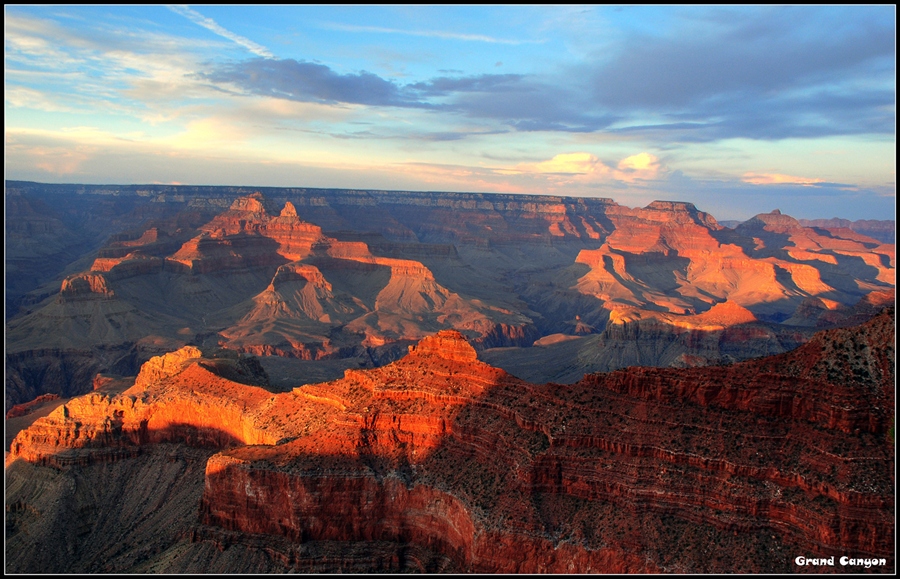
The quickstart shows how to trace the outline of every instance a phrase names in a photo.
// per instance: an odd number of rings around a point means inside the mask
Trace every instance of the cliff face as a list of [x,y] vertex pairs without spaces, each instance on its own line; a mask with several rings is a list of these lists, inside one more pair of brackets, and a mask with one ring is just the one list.
[[[422,340],[402,359],[377,369],[345,371],[344,378],[276,394],[225,377],[238,361],[196,357],[197,351],[184,349],[146,364],[134,386],[117,396],[94,394],[70,401],[16,436],[7,459],[7,509],[16,513],[7,541],[20,545],[42,540],[40,520],[51,515],[62,525],[87,524],[81,535],[100,536],[93,526],[110,507],[81,499],[77,507],[99,514],[85,522],[40,510],[51,498],[19,484],[20,477],[68,477],[87,472],[108,474],[117,460],[155,464],[156,448],[191,446],[206,451],[204,476],[184,476],[195,487],[195,509],[174,519],[168,538],[149,540],[142,561],[156,571],[217,569],[227,560],[243,570],[403,570],[479,572],[788,572],[797,553],[886,558],[879,570],[893,570],[894,446],[889,436],[894,406],[894,313],[891,308],[861,326],[823,332],[792,353],[719,367],[684,369],[635,368],[590,376],[572,385],[527,383],[482,362],[460,333],[445,330]],[[12,553],[13,569],[37,569],[35,550]],[[132,550],[105,561],[106,569],[136,569]],[[93,568],[76,560],[53,571]],[[69,538],[75,552],[93,552]]]

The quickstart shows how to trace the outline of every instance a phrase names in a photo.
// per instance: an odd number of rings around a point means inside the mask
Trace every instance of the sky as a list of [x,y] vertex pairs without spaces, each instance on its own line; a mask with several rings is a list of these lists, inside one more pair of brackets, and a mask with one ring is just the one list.
[[894,219],[896,183],[896,7],[886,6],[264,6],[5,6],[5,179],[60,183],[234,185],[538,194],[609,198],[633,208],[658,199],[688,201],[719,219],[744,219],[776,209],[798,218]]

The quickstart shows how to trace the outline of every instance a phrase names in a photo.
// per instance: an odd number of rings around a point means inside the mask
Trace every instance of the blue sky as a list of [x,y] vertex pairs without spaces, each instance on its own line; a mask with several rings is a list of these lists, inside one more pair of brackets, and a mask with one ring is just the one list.
[[166,183],[494,192],[609,197],[634,208],[658,198],[689,201],[720,219],[742,219],[777,208],[798,218],[892,219],[895,205],[896,14],[893,6],[794,7],[422,6],[198,6],[5,6],[5,178],[53,182],[106,183]]

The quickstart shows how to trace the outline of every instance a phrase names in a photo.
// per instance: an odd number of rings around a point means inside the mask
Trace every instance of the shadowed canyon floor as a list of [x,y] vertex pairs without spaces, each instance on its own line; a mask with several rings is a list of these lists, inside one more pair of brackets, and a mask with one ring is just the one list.
[[[377,369],[347,369],[341,379],[276,391],[255,358],[188,346],[146,362],[132,383],[99,379],[99,391],[67,401],[19,432],[7,456],[7,570],[18,572],[280,572],[285,571],[582,572],[798,572],[795,556],[885,558],[874,572],[894,571],[894,363],[894,311],[891,307],[862,325],[820,332],[794,351],[728,365],[696,368],[632,368],[590,375],[572,384],[532,384],[479,361],[476,349],[458,331],[446,330],[420,340],[400,359]],[[836,567],[815,571],[865,571],[864,567]]]
[[90,391],[97,373],[132,377],[149,358],[188,345],[232,350],[259,355],[276,390],[339,377],[345,369],[380,366],[402,357],[408,346],[445,328],[462,332],[484,360],[530,382],[576,382],[586,373],[633,366],[691,367],[730,362],[788,351],[807,341],[816,330],[855,324],[894,301],[895,246],[864,235],[860,231],[886,232],[894,223],[815,222],[808,227],[776,210],[728,228],[687,202],[658,201],[634,210],[610,200],[540,196],[230,187],[55,185],[7,181],[7,290],[6,407],[25,403],[45,393],[68,397]]

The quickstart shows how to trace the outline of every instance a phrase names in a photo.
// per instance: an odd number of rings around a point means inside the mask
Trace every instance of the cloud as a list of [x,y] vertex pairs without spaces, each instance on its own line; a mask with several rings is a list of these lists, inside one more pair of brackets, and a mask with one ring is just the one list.
[[660,179],[663,174],[669,172],[654,155],[644,152],[627,157],[619,161],[614,170],[593,154],[587,152],[559,153],[548,160],[535,163],[521,163],[512,168],[496,169],[497,174],[512,175],[544,175],[558,184],[568,183],[573,184],[606,183],[611,185],[641,181],[651,181]]
[[772,173],[759,173],[749,172],[744,174],[742,181],[748,183],[755,185],[791,184],[810,185],[825,183],[824,179],[800,177],[782,174]]
[[460,33],[432,30],[406,30],[383,27],[369,26],[350,25],[335,23],[328,23],[323,26],[328,29],[352,32],[360,32],[394,34],[428,37],[467,41],[473,41],[499,44],[518,45],[531,42],[531,41],[503,39],[485,35]]
[[589,174],[597,172],[607,174],[610,170],[595,155],[584,152],[577,152],[575,153],[569,153],[559,154],[547,161],[540,162],[532,166],[534,171],[540,173],[577,174]]
[[216,83],[232,83],[251,93],[300,101],[373,105],[378,106],[425,106],[415,100],[405,98],[397,84],[368,72],[353,74],[339,74],[326,65],[290,59],[254,59],[222,66],[210,73],[203,73],[197,76]]
[[6,100],[11,109],[28,109],[80,115],[102,114],[107,116],[120,115],[153,124],[190,112],[190,101],[208,103],[212,91],[210,86],[188,77],[199,65],[197,51],[214,50],[221,53],[224,42],[197,41],[133,28],[114,27],[100,22],[89,28],[63,25],[56,21],[8,14],[6,31],[7,53]]
[[[781,7],[703,9],[676,20],[663,32],[626,35],[583,64],[560,67],[551,72],[516,74],[447,75],[405,84],[365,71],[344,74],[322,64],[296,60],[258,59],[216,66],[198,76],[217,83],[233,83],[248,92],[293,100],[428,109],[448,119],[447,113],[481,121],[485,129],[502,125],[521,132],[605,133],[678,143],[707,142],[736,138],[771,140],[862,134],[894,134],[894,27],[883,19],[884,9]],[[349,27],[349,29],[401,33],[393,28]]]
[[228,30],[221,26],[212,19],[208,18],[186,6],[172,5],[167,7],[172,11],[182,16],[222,37],[226,38],[243,47],[254,54],[264,58],[274,58],[274,54],[264,47],[246,38],[236,34]]
[[600,113],[586,102],[582,93],[563,86],[545,82],[533,77],[524,77],[496,85],[489,90],[459,92],[447,99],[452,109],[472,118],[491,119],[523,132],[548,131],[583,133],[595,132],[607,128],[621,118],[617,115]]
[[27,108],[50,112],[75,112],[77,109],[60,103],[44,92],[24,87],[12,85],[8,85],[5,91],[5,101],[7,105],[20,108]]
[[253,59],[216,66],[211,72],[198,73],[195,77],[219,84],[228,83],[250,93],[306,102],[413,108],[460,114],[472,118],[493,120],[520,131],[545,131],[590,132],[609,126],[616,117],[586,113],[577,106],[581,99],[578,95],[519,74],[489,74],[455,77],[442,76],[425,81],[403,85],[366,71],[342,74],[323,64],[287,59]]
[[653,170],[653,168],[658,166],[658,161],[655,156],[645,153],[641,153],[626,158],[619,162],[618,167],[620,170],[641,172]]
[[[654,133],[685,141],[707,141],[737,137],[768,139],[871,133],[892,134],[894,130],[895,64],[895,33],[893,13],[886,19],[886,8],[772,7],[705,10],[690,18],[682,18],[679,28],[665,35],[631,34],[611,53],[598,54],[594,62],[579,69],[589,81],[591,100],[597,110],[607,110],[634,121],[619,124],[615,129],[622,133]],[[660,122],[650,124],[638,121],[649,114]]]
[[501,92],[513,92],[517,90],[520,82],[525,76],[518,74],[484,74],[475,76],[439,77],[426,81],[407,85],[407,90],[414,91],[422,96],[446,96],[450,94],[464,92],[494,93]]
[[[869,16],[856,24],[836,22],[834,15],[812,11],[807,8],[771,7],[756,11],[737,10],[732,15],[732,23],[703,28],[712,32],[699,33],[686,25],[681,35],[655,37],[635,36],[628,40],[617,55],[595,69],[594,89],[599,102],[613,107],[682,107],[725,97],[760,96],[765,93],[820,85],[866,75],[879,60],[890,58],[894,55],[894,27]],[[820,34],[808,35],[809,26],[821,26]]]
[[616,179],[622,181],[633,182],[638,179],[643,180],[654,180],[660,177],[660,173],[667,171],[655,156],[644,152],[624,158],[617,165],[617,170],[614,174]]

